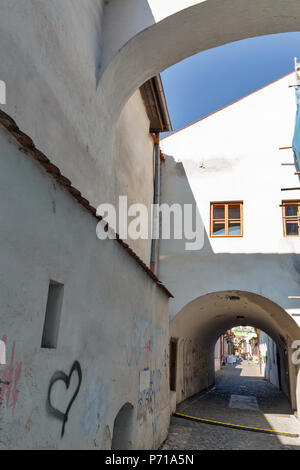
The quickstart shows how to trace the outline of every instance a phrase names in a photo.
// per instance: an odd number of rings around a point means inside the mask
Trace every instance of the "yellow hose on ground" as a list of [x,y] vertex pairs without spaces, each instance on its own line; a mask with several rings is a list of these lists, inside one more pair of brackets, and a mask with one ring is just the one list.
[[290,437],[299,437],[299,434],[295,433],[274,430],[270,429],[266,429],[247,426],[230,423],[223,422],[207,419],[191,416],[176,412],[174,415],[175,417],[179,417],[190,420],[195,421],[204,422],[202,423],[217,425],[234,428],[242,430],[257,432],[267,433],[279,435],[282,435]]

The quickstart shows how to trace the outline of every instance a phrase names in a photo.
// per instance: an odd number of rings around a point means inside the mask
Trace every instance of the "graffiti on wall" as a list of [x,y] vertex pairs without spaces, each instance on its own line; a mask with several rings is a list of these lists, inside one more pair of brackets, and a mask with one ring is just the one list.
[[[72,406],[79,392],[81,386],[82,378],[82,373],[80,363],[77,361],[75,361],[72,366],[68,375],[62,371],[56,371],[51,378],[48,389],[47,400],[47,409],[50,414],[58,419],[62,422],[61,437],[63,437],[65,430],[65,426],[68,419],[68,416]],[[54,407],[51,400],[51,394],[54,384],[61,380],[65,384],[66,390],[68,390],[73,374],[77,374],[78,378],[78,383],[76,388],[64,412]]]
[[[15,355],[16,341],[14,341],[12,345],[11,352],[9,358],[9,362],[4,369],[0,368],[0,404],[3,403],[6,408],[10,408],[14,411],[18,398],[19,392],[17,388],[19,380],[21,375],[22,367],[22,362],[15,362]],[[7,337],[3,335],[2,342],[7,345]]]
[[156,407],[161,389],[162,378],[162,374],[159,369],[151,370],[151,371],[147,368],[143,369],[143,371],[140,371],[139,378],[139,387],[138,400],[137,415],[138,419],[145,418],[147,413],[156,414]]
[[124,347],[128,366],[134,365],[138,365],[141,357],[143,353],[150,353],[154,351],[160,356],[163,354],[164,340],[166,333],[165,329],[154,326],[149,320],[148,312],[146,312],[145,319],[135,314],[132,321],[131,336],[130,345],[125,344]]
[[84,435],[88,435],[91,431],[98,432],[102,426],[104,418],[106,405],[106,395],[104,386],[100,382],[99,380],[93,379],[90,384],[86,394],[85,404],[85,408],[82,415],[81,420],[81,433]]

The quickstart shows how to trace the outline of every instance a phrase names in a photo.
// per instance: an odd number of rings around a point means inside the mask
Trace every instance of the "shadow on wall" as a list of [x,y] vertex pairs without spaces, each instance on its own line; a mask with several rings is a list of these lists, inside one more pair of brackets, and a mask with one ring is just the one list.
[[115,419],[113,433],[111,450],[131,450],[133,446],[133,423],[134,407],[129,403],[125,403],[119,411]]
[[171,291],[175,293],[175,298],[170,305],[171,319],[191,300],[211,292],[230,290],[242,290],[262,295],[277,303],[284,309],[299,309],[299,301],[288,298],[289,293],[298,292],[300,284],[300,255],[293,253],[278,254],[274,253],[214,253],[210,241],[209,235],[205,229],[202,217],[199,211],[182,162],[176,162],[172,156],[165,156],[165,163],[162,167],[162,179],[161,202],[169,204],[191,204],[193,208],[193,216],[198,218],[198,238],[202,237],[202,248],[194,251],[186,250],[186,243],[191,242],[184,237],[177,240],[160,239],[159,250],[160,260],[159,275],[161,279],[167,281]]

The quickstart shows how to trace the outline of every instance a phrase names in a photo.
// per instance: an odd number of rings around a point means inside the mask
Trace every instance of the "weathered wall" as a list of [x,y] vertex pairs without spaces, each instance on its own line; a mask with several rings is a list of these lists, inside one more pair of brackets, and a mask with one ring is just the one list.
[[103,45],[102,40],[103,0],[78,1],[74,0],[54,0],[50,2],[46,0],[5,0],[1,2],[0,13],[1,20],[0,37],[1,79],[7,83],[7,104],[1,108],[16,120],[23,131],[30,135],[40,149],[77,185],[84,195],[89,199],[89,186],[95,188],[100,186],[99,171],[102,162],[96,163],[101,143],[96,144],[100,127],[105,127],[105,122],[99,122],[99,110],[96,99]]
[[[152,203],[152,142],[149,136],[149,121],[138,89],[124,109],[116,125],[114,148],[107,155],[105,148],[108,138],[109,114],[101,115],[103,107],[99,98],[98,84],[104,49],[103,40],[104,0],[88,0],[84,1],[68,0],[63,1],[23,0],[1,1],[0,12],[0,46],[1,78],[7,85],[7,104],[2,106],[3,110],[15,119],[20,128],[32,138],[37,146],[50,158],[94,206],[104,202],[115,202],[120,194],[127,194],[132,202]],[[149,243],[131,241],[137,245],[138,254],[149,264]]]
[[[19,126],[33,138],[38,147],[48,155],[94,205],[103,202],[112,202],[119,194],[113,156],[113,146],[115,137],[115,126],[121,110],[134,91],[146,80],[168,66],[196,52],[235,40],[254,35],[293,30],[299,28],[299,3],[294,0],[284,0],[286,15],[281,15],[283,2],[279,0],[262,0],[250,2],[246,0],[230,0],[225,3],[211,0],[175,15],[149,28],[131,40],[120,33],[125,45],[120,51],[122,44],[115,46],[115,58],[100,78],[103,55],[103,2],[99,0],[80,2],[73,0],[58,1],[32,0],[2,0],[1,5],[0,51],[1,77],[7,84],[7,105],[2,109],[16,119]],[[7,293],[6,301],[12,297],[17,306],[15,312],[22,312],[24,304],[27,309],[37,312],[32,303],[27,304],[17,288],[25,282],[20,278],[22,271],[26,280],[23,295],[31,294],[30,301],[40,301],[40,292],[46,292],[46,287],[41,285],[46,276],[30,281],[32,273],[26,267],[26,263],[33,262],[42,251],[36,241],[37,251],[20,252],[20,258],[24,262],[20,269],[15,260],[6,259],[11,277],[9,286],[15,286],[18,295]],[[191,298],[190,294],[200,287],[197,276],[199,259],[193,255],[193,265],[190,270],[191,275],[185,292],[178,291],[178,297],[184,306]],[[58,255],[61,263],[65,252],[72,253],[64,244],[63,229],[58,229],[59,239],[55,235],[57,244],[51,239],[47,240],[47,259],[57,260],[51,250]],[[46,243],[43,239],[55,231],[46,225],[48,232],[37,231],[32,220],[32,231],[26,219],[24,237],[32,243],[38,233],[40,243]],[[293,256],[283,260],[289,271],[285,278],[285,284],[294,289],[298,286],[293,273],[299,268]],[[8,212],[12,220],[8,218],[7,227],[13,227],[17,220],[16,213],[6,201],[2,210]],[[130,287],[135,286],[127,270],[121,271],[117,261],[113,268],[131,282]],[[112,277],[103,291],[104,307],[107,292],[116,291]],[[173,42],[174,30],[179,30],[186,41]],[[174,266],[170,265],[170,279],[174,279],[174,274],[180,265],[174,257]],[[6,237],[6,243],[20,243],[20,239],[12,237],[10,229]],[[208,274],[207,284],[202,283],[204,293],[209,282],[209,276],[213,276],[216,264],[211,264],[211,270]],[[87,249],[86,238],[82,236],[77,250]],[[15,200],[21,200],[31,215],[30,204],[15,194]],[[220,277],[217,288],[229,288],[227,283]],[[15,173],[17,180],[17,190],[22,187],[21,174]],[[142,21],[142,28],[134,27],[133,34],[151,23]],[[231,282],[236,285],[241,277],[237,272]],[[252,269],[258,259],[249,260],[248,268]],[[108,259],[101,267],[110,263],[109,252],[101,254]],[[78,293],[82,289],[81,278],[77,277]],[[87,295],[81,295],[81,301],[74,303],[74,308],[81,304]],[[261,276],[265,280],[268,271],[260,270]],[[219,26],[220,18],[224,27],[220,33]],[[39,287],[38,294],[33,285],[35,281]],[[39,197],[33,202],[43,204]],[[113,244],[112,251],[120,249]],[[268,284],[267,292],[271,289],[272,283]],[[278,268],[275,260],[272,269]],[[32,286],[31,291],[27,286],[27,281]],[[195,2],[183,2],[185,6]],[[113,298],[113,307],[118,299]],[[28,395],[33,395],[30,386]],[[254,290],[260,288],[256,283]],[[73,239],[69,240],[72,248]],[[137,302],[133,295],[132,302]]]
[[113,155],[116,172],[116,181],[117,195],[128,195],[128,207],[132,204],[139,203],[147,207],[149,216],[148,223],[148,238],[133,240],[129,237],[127,242],[149,267],[150,263],[151,241],[151,205],[153,202],[154,175],[153,160],[154,159],[153,150],[154,144],[149,132],[150,125],[140,91],[138,89],[126,104],[121,113],[116,126],[116,137]]
[[145,29],[152,26],[157,22],[179,11],[207,0],[164,0],[164,3],[159,0],[105,0],[103,39],[105,47],[102,60],[101,69],[104,70],[112,59],[127,42],[133,37]]
[[[251,325],[268,332],[276,343],[280,356],[281,378],[281,388],[290,399],[292,408],[296,410],[296,390],[294,382],[299,370],[291,361],[290,353],[294,351],[290,347],[293,340],[300,338],[299,330],[295,322],[282,308],[263,297],[247,292],[237,291],[214,292],[200,297],[185,306],[170,323],[170,335],[178,340],[177,374],[176,383],[176,393],[177,403],[200,391],[209,387],[214,384],[214,357],[215,345],[220,334],[235,326],[242,321],[244,325]],[[238,300],[230,300],[231,296],[238,297]]]
[[[1,288],[1,335],[7,338],[7,366],[0,366],[1,388],[1,448],[68,449],[110,448],[115,417],[125,403],[130,403],[134,409],[133,448],[156,448],[166,436],[169,422],[168,331],[168,298],[115,241],[99,241],[96,236],[96,220],[53,180],[31,157],[20,152],[17,146],[5,132],[1,130],[0,180],[1,196],[0,218],[1,222]],[[82,381],[79,385],[79,392],[70,410],[63,437],[61,437],[62,421],[46,408],[50,381],[59,370],[69,374],[74,361],[78,361],[82,372]],[[50,279],[64,284],[64,293],[57,349],[40,348]],[[78,363],[72,374],[68,392],[62,380],[56,381],[50,391],[51,406],[64,413],[76,389],[78,382]]]
[[279,388],[279,379],[278,372],[277,355],[276,357],[277,350],[276,345],[272,339],[264,332],[260,332],[259,337],[259,348],[260,354],[261,372],[265,377],[268,381],[278,388]]

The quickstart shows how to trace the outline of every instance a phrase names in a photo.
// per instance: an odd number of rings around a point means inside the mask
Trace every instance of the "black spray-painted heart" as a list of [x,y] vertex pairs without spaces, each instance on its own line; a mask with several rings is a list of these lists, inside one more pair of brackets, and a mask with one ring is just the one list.
[[[66,374],[62,371],[58,371],[54,373],[50,381],[48,391],[47,402],[47,406],[48,412],[63,422],[62,426],[61,437],[63,437],[65,429],[65,425],[68,419],[68,415],[75,399],[79,391],[81,385],[82,379],[82,374],[81,367],[78,361],[75,361],[72,366],[69,375]],[[78,376],[78,384],[76,389],[69,403],[65,412],[63,412],[54,407],[51,402],[51,392],[54,385],[57,381],[62,381],[66,384],[66,389],[68,389],[70,384],[71,379],[74,372],[77,372]]]

